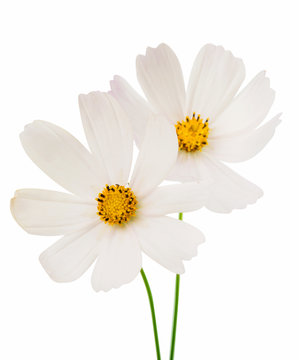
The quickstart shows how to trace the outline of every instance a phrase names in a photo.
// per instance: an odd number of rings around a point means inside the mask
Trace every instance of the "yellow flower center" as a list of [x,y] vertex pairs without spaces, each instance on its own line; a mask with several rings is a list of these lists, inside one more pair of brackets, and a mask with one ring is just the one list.
[[178,123],[175,126],[178,139],[179,147],[180,150],[184,150],[188,152],[194,152],[198,150],[201,151],[203,147],[208,144],[207,140],[209,132],[208,118],[204,123],[199,114],[196,118],[194,112],[191,119],[187,116],[185,120],[176,122]]
[[129,221],[132,216],[135,216],[136,210],[137,201],[136,197],[132,191],[129,187],[125,187],[121,185],[115,184],[117,185],[106,186],[96,199],[98,203],[98,215],[100,216],[101,220],[110,225],[118,224],[121,225]]

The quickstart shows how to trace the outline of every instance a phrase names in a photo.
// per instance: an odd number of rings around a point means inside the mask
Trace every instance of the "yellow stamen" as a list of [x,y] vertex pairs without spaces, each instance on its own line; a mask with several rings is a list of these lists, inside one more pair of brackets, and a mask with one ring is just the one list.
[[194,152],[198,150],[201,151],[203,147],[208,144],[207,140],[209,132],[208,118],[204,123],[199,114],[196,118],[194,112],[191,119],[187,116],[185,120],[176,122],[178,123],[175,126],[178,139],[179,147],[180,150],[184,150],[188,152]]
[[98,215],[100,216],[101,220],[110,225],[118,224],[121,225],[129,221],[131,217],[135,215],[137,207],[137,201],[136,197],[132,191],[129,187],[125,187],[121,185],[116,184],[111,186],[107,185],[106,186],[96,199],[98,202]]

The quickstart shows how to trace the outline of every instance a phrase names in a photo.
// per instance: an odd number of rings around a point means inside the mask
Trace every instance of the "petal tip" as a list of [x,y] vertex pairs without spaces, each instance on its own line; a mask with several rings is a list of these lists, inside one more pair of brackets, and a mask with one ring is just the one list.
[[112,87],[115,83],[116,85],[124,80],[121,76],[117,75],[114,75],[112,79],[111,79],[109,83],[110,83],[110,87]]
[[10,210],[12,215],[16,222],[18,222],[15,216],[14,208],[15,206],[16,197],[16,193],[15,191],[15,195],[12,199],[11,197],[10,204]]
[[177,268],[176,274],[177,274],[181,275],[185,273],[185,267],[183,263],[182,262],[182,266],[179,268]]
[[15,195],[10,201],[10,208],[11,214],[14,219],[19,226],[25,231],[30,234],[31,234],[30,229],[26,228],[22,223],[19,218],[18,219],[16,207],[17,197],[16,195],[17,191],[16,191]]
[[[97,292],[103,291],[104,292],[109,292],[110,290],[117,289],[121,288],[121,287],[130,283],[137,277],[137,273],[134,277],[129,280],[113,285],[109,285],[109,286],[97,283],[93,277],[91,279],[91,284],[94,291]],[[141,265],[140,268],[138,272],[139,273],[141,269]]]

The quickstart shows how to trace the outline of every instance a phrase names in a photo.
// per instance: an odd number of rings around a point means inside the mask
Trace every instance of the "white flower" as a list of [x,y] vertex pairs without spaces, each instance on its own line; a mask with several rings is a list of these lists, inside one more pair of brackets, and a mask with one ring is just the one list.
[[248,204],[254,203],[263,193],[259,188],[231,170],[221,162],[238,162],[247,160],[257,154],[273,136],[276,126],[280,123],[279,114],[263,126],[258,127],[266,116],[274,100],[274,92],[270,87],[264,72],[259,73],[243,90],[236,95],[245,75],[245,70],[242,60],[236,58],[228,51],[219,46],[207,45],[202,48],[195,60],[186,92],[181,68],[176,55],[167,45],[162,44],[155,48],[148,48],[145,56],[137,56],[137,78],[149,102],[138,95],[125,80],[117,75],[111,83],[112,93],[131,118],[137,146],[144,135],[144,125],[151,113],[160,113],[167,117],[173,128],[177,132],[180,148],[178,159],[167,179],[181,181],[200,181],[206,179],[217,180],[212,195],[206,203],[206,207],[216,212],[229,212],[235,208],[243,208]]
[[191,259],[197,253],[197,247],[204,239],[200,231],[184,222],[165,216],[166,214],[197,209],[203,205],[206,194],[206,186],[199,186],[193,183],[157,187],[162,181],[176,160],[178,148],[176,135],[169,130],[169,123],[161,118],[149,120],[143,142],[130,181],[128,182],[132,159],[133,140],[130,122],[114,98],[108,94],[96,92],[79,96],[79,102],[83,124],[91,153],[70,134],[59,127],[44,121],[36,121],[26,126],[20,137],[23,147],[28,155],[47,175],[72,194],[46,190],[28,189],[18,190],[11,202],[11,211],[16,220],[28,233],[40,235],[64,235],[61,239],[41,254],[40,262],[53,280],[61,282],[73,281],[81,276],[97,258],[92,277],[92,285],[96,291],[116,288],[134,279],[142,267],[141,251],[175,274],[184,272],[183,260]]

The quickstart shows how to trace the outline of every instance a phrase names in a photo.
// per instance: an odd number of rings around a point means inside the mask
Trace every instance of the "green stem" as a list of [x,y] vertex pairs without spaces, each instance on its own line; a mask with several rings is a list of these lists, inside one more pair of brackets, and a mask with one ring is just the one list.
[[[176,274],[175,293],[174,307],[173,318],[173,323],[172,332],[171,343],[170,356],[170,360],[173,360],[174,358],[175,347],[176,337],[177,322],[178,312],[179,299],[180,281],[180,275],[178,274]],[[181,220],[183,220],[183,213],[179,213],[178,219]]]
[[147,278],[143,269],[141,269],[140,272],[144,282],[147,292],[149,300],[152,318],[153,327],[155,342],[157,358],[157,360],[161,360],[160,348],[159,343],[158,332],[156,320],[154,305],[152,293]]

